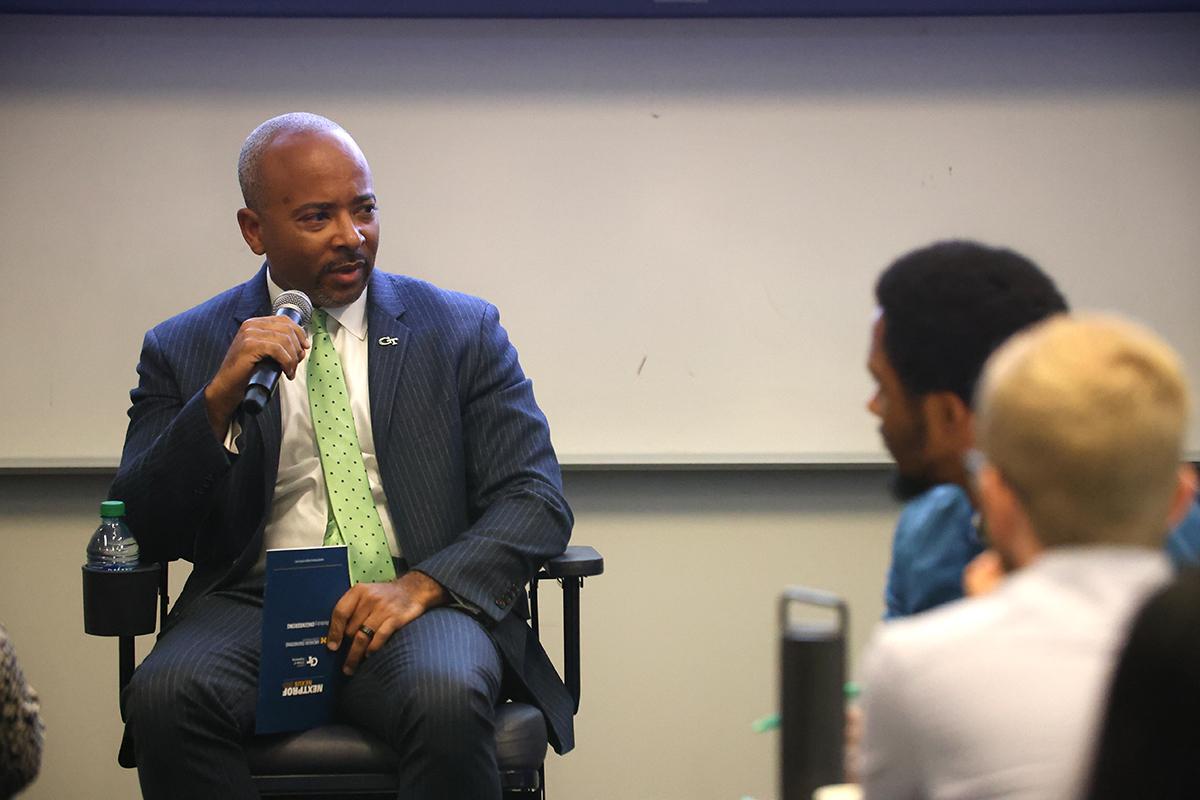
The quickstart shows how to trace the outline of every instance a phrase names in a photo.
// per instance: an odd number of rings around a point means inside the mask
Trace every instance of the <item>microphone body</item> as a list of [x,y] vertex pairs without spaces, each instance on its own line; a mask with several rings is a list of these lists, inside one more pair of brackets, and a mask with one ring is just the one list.
[[[276,387],[282,368],[274,359],[264,358],[256,367],[249,381],[241,408],[243,412],[252,415],[257,415],[266,407]],[[292,290],[281,293],[273,305],[274,316],[285,316],[302,327],[308,323],[312,315],[312,303],[304,293]]]

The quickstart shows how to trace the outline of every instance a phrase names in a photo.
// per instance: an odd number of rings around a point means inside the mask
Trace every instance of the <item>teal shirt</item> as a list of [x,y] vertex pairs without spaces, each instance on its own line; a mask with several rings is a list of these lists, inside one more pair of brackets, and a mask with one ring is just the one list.
[[1200,501],[1192,504],[1188,514],[1175,530],[1167,537],[1165,548],[1176,568],[1200,565]]
[[[885,594],[885,619],[908,616],[963,597],[962,575],[966,565],[985,548],[975,527],[975,512],[965,492],[957,485],[945,484],[934,487],[910,501],[902,511],[895,532]],[[1176,567],[1200,564],[1200,502],[1193,504],[1185,518],[1166,540],[1165,550]]]
[[965,492],[956,484],[943,484],[930,489],[908,502],[900,516],[893,541],[892,558],[887,581],[885,619],[911,615],[963,597],[962,574],[966,565],[984,549],[974,523],[975,512]]

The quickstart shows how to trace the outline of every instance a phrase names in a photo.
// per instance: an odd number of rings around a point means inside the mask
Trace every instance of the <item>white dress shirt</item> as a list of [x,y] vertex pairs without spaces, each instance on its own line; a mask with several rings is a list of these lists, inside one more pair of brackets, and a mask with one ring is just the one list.
[[[328,506],[327,493],[316,442],[307,392],[307,357],[298,367],[293,381],[282,375],[277,387],[280,399],[282,433],[276,482],[269,516],[264,533],[264,550],[255,569],[261,570],[265,565],[265,549],[317,546],[323,545],[327,524]],[[401,555],[381,481],[373,436],[369,395],[367,320],[367,289],[356,300],[345,306],[327,309],[327,328],[342,365],[348,396],[370,488],[393,557]],[[266,281],[272,304],[283,291],[271,278],[268,270]],[[233,443],[240,431],[234,424],[225,445],[234,453]]]
[[901,798],[1041,800],[1074,798],[1088,766],[1113,664],[1130,620],[1140,603],[1169,577],[1169,564],[1161,552],[1131,547],[1055,548],[1004,581],[991,595],[958,601],[905,619],[884,623],[868,652],[864,672],[864,732],[861,773],[867,800]]

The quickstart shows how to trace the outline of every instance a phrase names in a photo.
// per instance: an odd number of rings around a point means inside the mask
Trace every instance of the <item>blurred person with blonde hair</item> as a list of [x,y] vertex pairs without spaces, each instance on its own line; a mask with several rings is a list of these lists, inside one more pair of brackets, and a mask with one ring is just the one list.
[[978,450],[968,460],[992,546],[1008,573],[994,592],[884,625],[866,657],[862,775],[866,798],[1067,798],[1077,791],[1090,754],[1102,697],[1128,621],[1140,603],[1169,577],[1170,565],[1162,550],[1165,532],[1187,512],[1195,486],[1190,466],[1180,467],[1190,401],[1177,355],[1155,335],[1130,323],[1103,317],[1070,318],[1060,314],[1012,338],[988,360],[976,397]]

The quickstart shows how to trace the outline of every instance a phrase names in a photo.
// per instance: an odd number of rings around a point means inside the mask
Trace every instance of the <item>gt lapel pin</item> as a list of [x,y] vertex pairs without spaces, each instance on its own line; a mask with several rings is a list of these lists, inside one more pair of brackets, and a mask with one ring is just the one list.
[[378,339],[378,344],[381,346],[393,346],[398,344],[398,337],[391,337],[385,336]]

